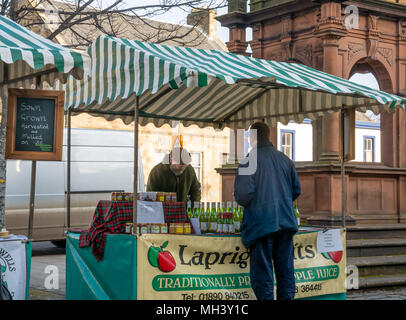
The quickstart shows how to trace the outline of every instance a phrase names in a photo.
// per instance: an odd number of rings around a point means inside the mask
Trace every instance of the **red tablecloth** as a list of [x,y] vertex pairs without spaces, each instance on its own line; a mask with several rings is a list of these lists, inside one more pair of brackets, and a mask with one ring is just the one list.
[[[100,261],[103,257],[106,238],[106,233],[124,233],[125,229],[125,224],[133,221],[133,202],[119,201],[120,202],[114,201],[101,200],[97,205],[91,226],[89,229],[81,232],[79,242],[79,247],[84,247],[91,246],[93,255]],[[168,202],[163,202],[164,215],[166,223],[177,222],[189,222],[183,202],[170,203]]]

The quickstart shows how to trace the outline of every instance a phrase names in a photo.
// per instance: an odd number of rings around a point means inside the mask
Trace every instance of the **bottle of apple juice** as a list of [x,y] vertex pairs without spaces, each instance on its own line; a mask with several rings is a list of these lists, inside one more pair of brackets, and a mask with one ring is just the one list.
[[240,233],[241,231],[241,226],[239,212],[239,211],[236,200],[235,202],[234,200],[233,205],[233,213],[234,229],[235,233]]
[[222,209],[218,209],[217,218],[217,232],[218,234],[222,234],[223,232],[223,226],[224,222],[223,217],[223,213]]
[[231,206],[232,202],[230,201],[228,201],[227,204],[227,228],[227,233],[232,234],[234,233],[234,224],[232,208]]
[[200,212],[200,206],[199,202],[194,202],[193,213],[192,218],[199,218]]
[[207,227],[207,217],[206,213],[204,209],[204,202],[202,202],[201,205],[201,209],[199,217],[200,229],[201,233],[203,234],[207,233],[208,228]]
[[190,199],[187,203],[187,212],[186,210],[188,218],[191,219],[192,217],[192,213],[191,202]]
[[216,233],[217,229],[217,220],[216,203],[214,202],[212,202],[211,210],[209,220],[210,225],[209,227],[210,233]]

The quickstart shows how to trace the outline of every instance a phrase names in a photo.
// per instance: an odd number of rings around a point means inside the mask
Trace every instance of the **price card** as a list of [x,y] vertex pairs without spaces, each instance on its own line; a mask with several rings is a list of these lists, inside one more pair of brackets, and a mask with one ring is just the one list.
[[142,201],[138,200],[137,203],[137,223],[165,224],[164,217],[164,213],[163,209],[162,202]]
[[341,239],[340,230],[338,229],[330,229],[328,230],[323,232],[323,231],[318,232],[317,239],[317,250],[319,253],[332,252],[339,251],[343,251],[343,247]]
[[199,219],[197,218],[191,218],[190,220],[194,230],[194,233],[200,235],[201,233]]

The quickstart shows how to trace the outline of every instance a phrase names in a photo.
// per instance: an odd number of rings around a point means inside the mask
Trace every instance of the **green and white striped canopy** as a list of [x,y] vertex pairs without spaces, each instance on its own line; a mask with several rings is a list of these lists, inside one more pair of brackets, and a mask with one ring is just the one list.
[[300,123],[305,118],[315,118],[338,111],[346,107],[354,107],[361,111],[371,110],[378,114],[382,109],[394,110],[396,106],[404,106],[406,99],[354,83],[299,64],[262,60],[215,50],[208,50],[152,44],[105,36],[101,36],[87,49],[92,61],[90,80],[78,81],[71,78],[65,85],[58,84],[58,89],[66,90],[66,109],[85,110],[96,116],[102,116],[109,120],[119,117],[127,124],[132,122],[136,97],[139,96],[139,119],[141,126],[151,122],[158,127],[173,120],[180,120],[184,126],[195,124],[201,127],[210,126],[218,127],[227,126],[231,128],[247,128],[255,120],[262,120],[271,125],[281,122],[285,124],[292,120]]
[[87,53],[80,53],[64,47],[41,36],[24,27],[4,16],[0,16],[0,61],[6,64],[15,64],[19,66],[20,74],[12,73],[17,77],[26,75],[35,71],[40,71],[52,68],[56,68],[59,73],[64,74],[71,74],[76,78],[81,78],[88,75],[90,66],[90,58]]

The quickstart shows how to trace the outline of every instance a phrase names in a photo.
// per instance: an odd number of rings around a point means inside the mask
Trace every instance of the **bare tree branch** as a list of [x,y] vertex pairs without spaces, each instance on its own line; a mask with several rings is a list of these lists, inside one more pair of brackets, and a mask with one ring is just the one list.
[[[27,27],[43,31],[48,39],[55,40],[58,36],[62,37],[65,46],[73,48],[85,49],[98,35],[103,34],[112,36],[159,43],[170,42],[186,46],[198,46],[208,39],[198,28],[200,21],[195,19],[193,24],[186,26],[182,23],[177,24],[154,21],[152,18],[179,8],[187,13],[191,13],[194,9],[203,10],[217,9],[227,5],[227,0],[166,0],[151,4],[134,6],[132,1],[128,0],[131,5],[126,4],[125,0],[116,0],[107,6],[103,6],[103,0],[98,0],[0,0],[0,14],[7,15],[13,14],[14,20]],[[55,22],[50,24],[46,17],[50,15],[50,7],[54,12]]]

